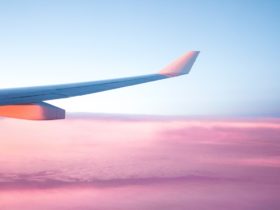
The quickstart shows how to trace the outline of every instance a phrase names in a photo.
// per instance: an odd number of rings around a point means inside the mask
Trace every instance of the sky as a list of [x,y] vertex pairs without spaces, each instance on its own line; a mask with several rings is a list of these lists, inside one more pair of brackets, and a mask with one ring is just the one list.
[[172,0],[112,1],[59,0],[33,1],[0,0],[0,88],[5,88],[79,82],[141,75],[155,73],[173,60],[190,50],[197,50],[201,52],[189,75],[141,85],[84,96],[49,102],[68,111],[65,120],[45,121],[34,121],[0,118],[0,210],[38,209],[45,210],[72,210],[76,209],[165,210],[197,209],[204,210],[280,210],[280,176],[280,74],[279,69],[280,1],[239,0],[189,1]]
[[121,117],[117,115],[71,114],[66,120],[42,122],[7,119],[0,119],[0,210],[9,210],[32,209],[53,210],[95,209],[150,210],[160,209],[167,210],[195,209],[206,210],[261,210],[265,209],[279,210],[280,206],[279,196],[280,192],[280,120],[275,118],[241,119],[213,119],[145,117]]
[[80,97],[50,102],[72,112],[115,113],[157,115],[202,116],[251,116],[274,117],[280,116],[279,49],[280,26],[279,1],[242,0],[238,1],[196,1],[157,1],[153,0],[133,1],[116,0],[112,1],[50,1],[13,1],[1,1],[0,2],[0,67],[1,71],[0,88],[17,87],[89,81],[155,73],[176,58],[190,50],[200,50],[201,53],[189,75],[177,78]]

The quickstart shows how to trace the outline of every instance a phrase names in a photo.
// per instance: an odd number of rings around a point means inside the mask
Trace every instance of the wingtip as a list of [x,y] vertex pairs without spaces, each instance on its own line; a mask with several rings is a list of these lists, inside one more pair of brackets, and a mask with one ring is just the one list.
[[170,64],[164,68],[159,72],[162,75],[164,75],[169,77],[178,76],[189,73],[194,63],[200,52],[201,51],[189,51],[179,58],[174,61]]

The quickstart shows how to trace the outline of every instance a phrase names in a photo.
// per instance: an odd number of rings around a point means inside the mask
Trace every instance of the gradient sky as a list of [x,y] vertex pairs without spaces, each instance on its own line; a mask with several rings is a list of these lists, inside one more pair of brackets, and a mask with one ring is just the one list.
[[200,50],[201,54],[191,71],[190,75],[170,80],[121,89],[73,99],[55,101],[52,103],[73,112],[94,112],[175,115],[220,115],[279,116],[280,96],[279,43],[280,31],[279,1],[242,0],[238,1],[153,1],[149,0],[135,1],[15,1],[0,1],[0,67],[1,71],[0,88],[86,81],[154,73],[175,58],[190,50]]
[[[200,50],[201,53],[190,74],[186,76],[92,95],[50,102],[72,112],[93,112],[89,113],[68,113],[67,119],[55,121],[31,121],[0,118],[0,210],[32,209],[49,210],[91,209],[168,210],[194,209],[205,210],[280,210],[280,176],[280,73],[279,69],[280,1],[205,1],[154,0],[132,1],[72,1],[68,0],[30,1],[0,1],[0,88],[88,81],[154,73],[188,50]],[[126,113],[130,115],[117,114],[113,115],[107,113]],[[152,115],[174,115],[165,117]]]

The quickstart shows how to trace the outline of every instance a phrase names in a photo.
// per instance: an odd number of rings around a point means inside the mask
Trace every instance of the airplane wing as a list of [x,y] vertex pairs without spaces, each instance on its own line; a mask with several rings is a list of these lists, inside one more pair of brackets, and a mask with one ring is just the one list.
[[42,120],[65,119],[65,111],[62,109],[46,103],[44,101],[84,95],[118,88],[140,84],[173,77],[188,74],[199,53],[198,51],[190,51],[164,68],[162,70],[155,74],[115,79],[78,83],[32,87],[18,88],[4,89],[0,90],[0,116],[24,119],[37,120]]

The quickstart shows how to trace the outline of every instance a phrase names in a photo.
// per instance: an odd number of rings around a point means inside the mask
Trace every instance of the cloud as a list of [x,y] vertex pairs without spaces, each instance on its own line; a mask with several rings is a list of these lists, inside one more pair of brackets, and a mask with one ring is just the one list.
[[[277,196],[280,192],[280,119],[215,119],[164,117],[78,114],[72,114],[67,120],[41,122],[6,119],[0,120],[0,207],[7,209],[93,209],[180,209],[184,208],[199,209],[260,209],[264,206],[270,209],[279,209],[280,204]],[[23,191],[25,195],[15,200],[11,198],[21,196]]]

